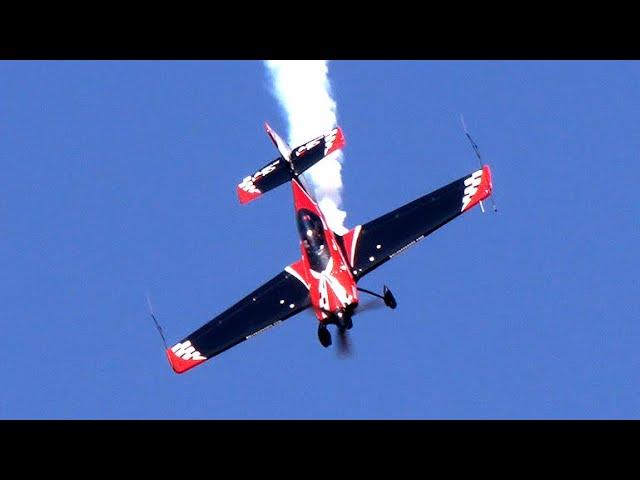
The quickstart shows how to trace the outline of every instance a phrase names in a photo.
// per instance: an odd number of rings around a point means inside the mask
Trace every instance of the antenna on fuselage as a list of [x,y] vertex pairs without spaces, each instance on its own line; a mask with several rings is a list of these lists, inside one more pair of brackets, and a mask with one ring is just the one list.
[[[478,146],[469,133],[465,122],[463,114],[460,115],[461,122],[466,136],[469,141],[480,164],[480,168],[483,169],[484,165]],[[493,196],[493,192],[491,192],[491,199],[493,207],[493,211],[497,213],[497,208],[495,200]],[[480,202],[481,209],[483,213],[485,212],[482,200]]]

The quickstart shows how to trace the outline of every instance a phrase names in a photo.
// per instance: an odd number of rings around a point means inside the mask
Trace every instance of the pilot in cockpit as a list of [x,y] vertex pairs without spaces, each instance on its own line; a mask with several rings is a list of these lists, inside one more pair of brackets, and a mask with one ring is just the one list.
[[307,246],[313,247],[315,254],[322,254],[325,248],[324,230],[321,221],[315,220],[309,215],[305,214],[302,218],[306,227],[304,240]]

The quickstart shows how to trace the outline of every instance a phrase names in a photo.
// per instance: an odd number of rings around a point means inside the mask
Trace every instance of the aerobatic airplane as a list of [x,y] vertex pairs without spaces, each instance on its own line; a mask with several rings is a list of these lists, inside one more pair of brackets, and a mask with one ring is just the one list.
[[330,229],[321,211],[299,175],[346,143],[339,127],[292,150],[266,123],[266,130],[281,155],[251,176],[246,176],[236,189],[242,205],[289,181],[292,186],[301,257],[259,288],[165,351],[175,373],[182,373],[308,308],[312,308],[318,320],[318,339],[323,347],[331,346],[332,340],[327,325],[335,325],[340,335],[352,328],[352,317],[357,311],[361,292],[380,297],[389,308],[396,308],[396,299],[385,285],[382,295],[358,287],[357,282],[382,264],[398,255],[456,217],[474,207],[492,193],[491,173],[488,165],[380,217],[340,235]]

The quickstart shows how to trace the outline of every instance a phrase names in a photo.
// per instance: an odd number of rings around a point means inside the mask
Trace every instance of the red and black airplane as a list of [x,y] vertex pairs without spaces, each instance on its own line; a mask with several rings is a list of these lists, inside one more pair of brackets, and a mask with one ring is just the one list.
[[266,123],[266,130],[281,155],[251,176],[247,176],[236,188],[240,202],[244,204],[285,183],[291,182],[300,242],[301,258],[253,292],[165,351],[175,373],[182,373],[312,306],[318,321],[318,338],[323,347],[329,347],[332,342],[327,325],[334,324],[341,335],[353,326],[352,317],[358,309],[360,291],[382,298],[388,307],[396,308],[396,299],[385,285],[383,296],[357,287],[357,282],[367,274],[415,244],[437,229],[473,207],[492,193],[491,172],[487,165],[437,190],[367,223],[355,227],[342,236],[329,229],[322,212],[303,184],[300,175],[316,163],[345,145],[343,133],[339,127],[292,150]]

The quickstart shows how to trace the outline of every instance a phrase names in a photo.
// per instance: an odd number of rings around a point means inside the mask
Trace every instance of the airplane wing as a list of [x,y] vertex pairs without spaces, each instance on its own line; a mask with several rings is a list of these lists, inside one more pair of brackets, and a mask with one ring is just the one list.
[[173,346],[167,349],[166,354],[175,373],[182,373],[300,312],[311,304],[308,289],[291,268],[287,267],[285,271],[280,273],[221,314],[217,316]]
[[384,263],[417,243],[428,235],[471,208],[490,195],[492,189],[490,168],[485,165],[482,170],[478,170],[447,185],[361,226],[357,226],[342,237],[344,248],[357,280],[369,273]]

